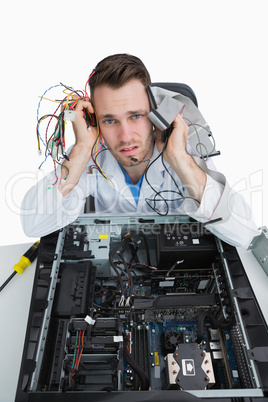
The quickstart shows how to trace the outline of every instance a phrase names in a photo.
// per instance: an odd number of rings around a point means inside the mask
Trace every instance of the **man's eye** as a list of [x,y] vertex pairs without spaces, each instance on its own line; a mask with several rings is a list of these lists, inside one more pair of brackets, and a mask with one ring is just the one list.
[[143,115],[139,114],[135,114],[137,115],[133,115],[132,118],[134,119],[138,119]]
[[114,120],[110,119],[106,120],[105,119],[105,124],[108,125],[110,125],[114,123]]

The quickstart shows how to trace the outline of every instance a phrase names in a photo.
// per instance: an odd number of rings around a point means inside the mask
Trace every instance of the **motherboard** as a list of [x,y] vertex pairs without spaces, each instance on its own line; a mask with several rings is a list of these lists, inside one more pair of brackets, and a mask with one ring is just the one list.
[[23,387],[33,393],[86,393],[123,392],[127,398],[142,391],[153,392],[166,391],[211,392],[209,391],[252,389],[256,386],[254,374],[244,347],[245,342],[239,322],[227,273],[228,267],[219,241],[201,225],[195,222],[144,223],[130,225],[126,223],[113,223],[105,221],[72,224],[62,231],[42,238],[38,263],[37,288],[45,300],[42,315],[34,315],[30,337],[36,346],[32,355],[35,361],[35,368],[25,377]]

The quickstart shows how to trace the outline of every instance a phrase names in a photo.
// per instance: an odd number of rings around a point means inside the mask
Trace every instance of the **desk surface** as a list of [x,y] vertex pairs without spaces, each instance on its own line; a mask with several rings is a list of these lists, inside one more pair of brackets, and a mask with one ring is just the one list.
[[[12,279],[0,293],[0,315],[1,329],[0,334],[1,356],[0,395],[0,402],[14,402],[15,398],[23,348],[26,329],[28,320],[28,316],[35,270],[36,262],[26,268],[23,274],[16,274]],[[1,262],[0,275],[0,285],[12,274],[14,265],[19,261],[21,256],[28,250],[32,243],[23,244],[0,247],[0,258]]]
[[[0,315],[1,329],[0,333],[1,355],[0,396],[0,402],[14,402],[15,398],[24,342],[27,323],[36,263],[34,263],[26,268],[23,274],[15,276],[0,293]],[[268,276],[250,251],[238,249],[239,254],[267,324],[268,322],[268,307],[267,303],[268,281]],[[0,247],[1,268],[0,271],[0,285],[4,282],[13,271],[14,264],[18,262],[21,256],[33,243]]]

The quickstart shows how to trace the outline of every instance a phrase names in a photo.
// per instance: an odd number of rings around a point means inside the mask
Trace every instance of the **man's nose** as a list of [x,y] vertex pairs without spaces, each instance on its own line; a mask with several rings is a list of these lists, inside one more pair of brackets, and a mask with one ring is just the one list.
[[127,143],[131,141],[132,139],[132,134],[131,125],[126,121],[120,123],[119,132],[118,134],[120,141]]

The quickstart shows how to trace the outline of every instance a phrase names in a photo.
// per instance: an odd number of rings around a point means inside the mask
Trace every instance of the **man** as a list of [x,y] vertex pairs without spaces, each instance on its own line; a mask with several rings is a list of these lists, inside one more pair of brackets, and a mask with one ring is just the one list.
[[[66,169],[62,169],[60,185],[52,187],[50,177],[44,179],[27,192],[22,205],[22,221],[25,232],[31,236],[42,236],[60,228],[75,220],[83,211],[86,198],[90,195],[94,195],[96,213],[103,214],[109,213],[140,214],[156,212],[160,213],[187,214],[203,222],[216,219],[216,223],[208,224],[208,228],[221,238],[235,245],[247,245],[257,232],[251,217],[251,211],[241,197],[230,190],[226,191],[225,179],[210,171],[215,167],[209,159],[206,166],[203,160],[198,160],[191,155],[187,141],[188,127],[181,114],[177,115],[173,122],[173,130],[164,149],[162,161],[159,155],[163,147],[160,130],[154,127],[148,117],[151,107],[147,92],[147,86],[151,84],[149,73],[142,62],[136,57],[124,53],[107,57],[98,64],[89,81],[91,99],[79,100],[76,107],[76,116],[73,125],[76,141],[69,155],[69,160],[64,163],[69,172],[66,178]],[[85,117],[85,112],[96,115],[107,150],[98,157],[101,170],[90,175],[86,173],[87,166],[92,165],[91,154],[98,135],[97,127],[88,127]]]

